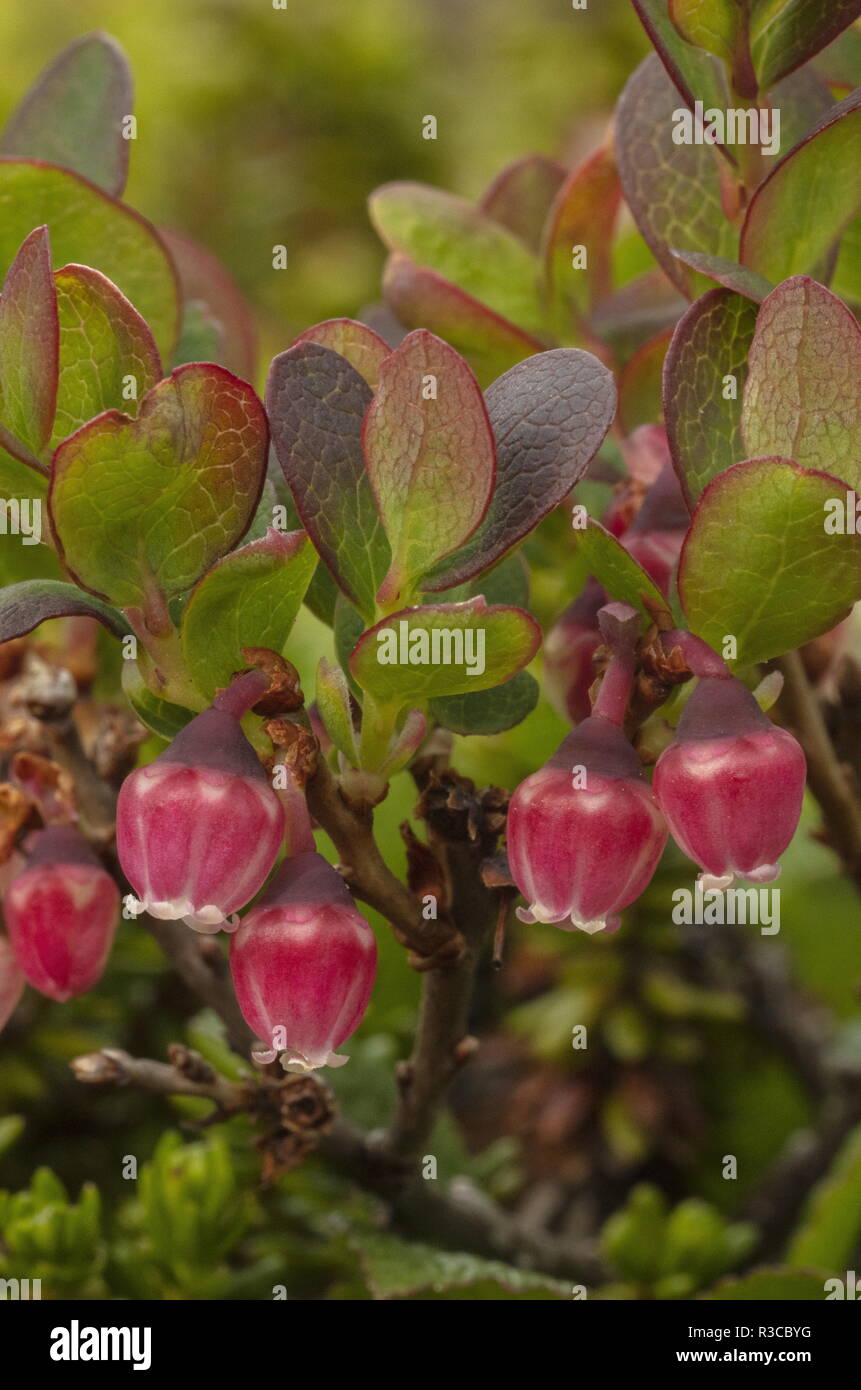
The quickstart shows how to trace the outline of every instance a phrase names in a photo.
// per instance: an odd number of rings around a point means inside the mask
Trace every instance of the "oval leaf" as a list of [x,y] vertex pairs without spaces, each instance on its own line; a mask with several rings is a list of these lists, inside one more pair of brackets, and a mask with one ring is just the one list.
[[742,429],[748,455],[779,455],[792,458],[796,463],[836,474],[857,488],[861,485],[861,330],[853,314],[829,290],[808,277],[798,276],[784,282],[763,302],[750,350],[742,416]]
[[[632,605],[651,621],[654,608],[667,609],[666,599],[650,577],[614,536],[590,516],[584,529],[573,531],[577,553],[583,560],[589,573],[604,587],[612,599]],[[646,599],[652,607],[647,606]]]
[[[134,401],[141,398],[161,380],[162,372],[158,350],[148,325],[121,292],[101,273],[86,266],[68,265],[54,274],[60,330],[60,362],[53,447],[85,423],[108,409],[125,409],[130,415],[135,413]],[[129,399],[129,378],[133,378],[136,397]]]
[[123,614],[105,603],[84,593],[74,585],[60,581],[47,579],[32,579],[9,585],[0,590],[0,643],[25,635],[43,622],[57,617],[76,616],[94,617],[119,639],[129,635],[129,625]]
[[191,676],[202,693],[208,697],[229,683],[231,675],[243,666],[242,647],[265,647],[282,654],[316,565],[316,555],[304,530],[285,534],[271,527],[265,536],[232,552],[210,569],[196,585],[185,608],[182,623],[182,647]]
[[861,15],[861,0],[789,0],[775,11],[774,5],[762,7],[762,22],[757,24],[755,15],[752,31],[752,53],[761,88],[765,88],[808,61],[827,46]]
[[488,604],[480,597],[463,603],[409,608],[391,614],[360,637],[349,660],[350,671],[357,683],[382,704],[401,704],[489,689],[503,683],[528,664],[540,646],[541,631],[534,619],[522,609]]
[[741,236],[740,261],[776,284],[798,273],[814,273],[855,214],[861,210],[861,88],[829,111],[801,143],[789,152],[759,187],[750,202]]
[[753,302],[725,288],[709,291],[691,307],[679,323],[665,358],[663,385],[664,415],[674,466],[688,502],[692,507],[708,483],[725,469],[733,465],[745,451],[741,433],[742,394],[747,374],[747,357],[756,327],[757,309]]
[[108,35],[96,33],[84,36],[68,46],[38,78],[10,118],[0,140],[0,154],[41,160],[78,173],[111,194],[120,195],[126,184],[130,141],[122,137],[122,121],[132,110],[132,77],[125,55],[117,43]]
[[124,607],[149,604],[155,587],[168,598],[186,590],[220,557],[234,547],[249,526],[263,488],[268,442],[266,415],[252,388],[218,366],[194,363],[177,369],[143,398],[137,420],[115,411],[108,411],[69,437],[56,451],[49,497],[53,525],[66,565],[82,585]]
[[396,603],[400,595],[410,592],[432,566],[467,540],[485,515],[495,479],[496,462],[494,438],[481,390],[467,364],[452,348],[423,329],[410,334],[381,367],[379,385],[364,420],[363,442],[368,474],[392,550],[391,568],[378,594],[380,603]]
[[528,155],[507,165],[493,181],[480,200],[478,206],[483,213],[515,234],[534,252],[539,252],[545,222],[552,204],[567,175],[566,168],[543,155]]
[[416,264],[434,270],[499,315],[531,333],[540,335],[545,325],[538,293],[538,262],[522,241],[466,200],[427,185],[405,182],[385,184],[371,196],[369,204],[371,221],[388,249],[409,256]]
[[826,474],[804,469],[783,458],[764,458],[742,462],[724,472],[708,486],[699,501],[681,555],[678,579],[681,601],[692,630],[719,650],[726,635],[737,638],[737,662],[741,667],[772,659],[809,641],[836,626],[861,596],[861,545],[855,535],[826,534],[827,504],[833,498],[850,505],[845,483]]
[[323,561],[342,590],[369,620],[375,614],[375,595],[390,565],[391,553],[367,473],[362,446],[362,422],[373,395],[360,373],[339,353],[313,342],[301,342],[273,359],[265,395],[275,450],[301,519]]
[[50,440],[56,404],[59,351],[58,311],[51,266],[51,251],[47,228],[43,226],[33,231],[22,244],[7,274],[0,299],[0,420],[13,441],[19,441],[29,453],[38,458]]
[[577,349],[554,349],[526,360],[503,375],[486,391],[486,403],[497,446],[497,481],[486,517],[468,544],[435,568],[423,585],[435,594],[482,573],[520,542],[556,506],[561,503],[584,472],[602,444],[616,411],[616,389],[612,374],[592,355]]
[[0,273],[5,273],[24,238],[37,226],[48,225],[55,264],[78,263],[98,268],[122,291],[149,325],[163,357],[168,358],[177,334],[178,318],[177,282],[171,261],[155,230],[147,221],[88,182],[66,170],[45,165],[0,159],[0,203],[4,210],[0,225]]
[[371,388],[375,389],[379,380],[380,368],[393,349],[372,329],[360,322],[346,318],[338,318],[325,321],[311,327],[296,338],[292,346],[306,342],[312,342],[328,348],[342,356],[360,373]]

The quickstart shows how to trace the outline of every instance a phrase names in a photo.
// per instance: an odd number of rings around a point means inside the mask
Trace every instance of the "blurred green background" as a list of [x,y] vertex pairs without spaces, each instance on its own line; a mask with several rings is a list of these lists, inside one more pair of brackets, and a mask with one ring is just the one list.
[[[273,10],[270,0],[78,0],[0,6],[0,119],[4,120],[34,76],[70,40],[94,28],[110,31],[126,49],[135,77],[138,138],[132,149],[127,200],[153,221],[194,235],[221,258],[259,314],[265,363],[304,328],[327,317],[354,313],[377,296],[383,252],[366,218],[368,192],[389,179],[415,178],[476,197],[504,163],[535,149],[572,160],[592,149],[627,75],[648,47],[628,0],[596,0],[588,12],[573,11],[568,0],[287,0],[287,10]],[[422,116],[437,116],[438,140],[422,139]],[[272,270],[272,246],[288,248],[288,269]]]

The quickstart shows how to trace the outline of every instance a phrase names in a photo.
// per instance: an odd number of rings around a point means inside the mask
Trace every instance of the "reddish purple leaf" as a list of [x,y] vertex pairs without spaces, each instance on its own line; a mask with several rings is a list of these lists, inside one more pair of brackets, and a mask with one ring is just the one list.
[[381,366],[392,350],[379,334],[365,324],[348,318],[337,318],[322,322],[306,330],[295,339],[292,346],[307,342],[313,342],[339,353],[360,373],[373,390],[377,385]]
[[362,446],[362,424],[373,394],[361,374],[339,353],[313,342],[302,342],[276,357],[271,365],[266,394],[275,451],[294,498],[302,523],[338,586],[366,618],[374,617],[375,595],[390,565],[391,553],[367,474]]
[[159,233],[167,247],[178,273],[184,301],[200,300],[205,304],[222,331],[221,364],[245,380],[255,380],[257,356],[257,332],[254,317],[243,296],[228,272],[218,259],[203,246],[184,234],[162,228]]
[[525,537],[565,497],[583,474],[602,444],[616,411],[616,389],[612,374],[592,354],[576,349],[555,349],[530,358],[508,371],[487,390],[485,398],[497,445],[497,482],[487,515],[469,543],[435,568],[423,583],[428,592],[441,592],[486,571]]
[[[548,294],[561,335],[569,336],[572,327],[612,289],[612,254],[613,234],[621,199],[618,173],[612,150],[604,146],[570,175],[559,192],[549,215],[542,248]],[[586,267],[575,267],[575,253],[585,247]]]
[[6,436],[24,448],[24,453],[8,444],[9,450],[28,462],[28,455],[40,458],[50,439],[56,405],[59,355],[59,324],[48,231],[43,225],[26,238],[8,272],[0,299],[0,415]]

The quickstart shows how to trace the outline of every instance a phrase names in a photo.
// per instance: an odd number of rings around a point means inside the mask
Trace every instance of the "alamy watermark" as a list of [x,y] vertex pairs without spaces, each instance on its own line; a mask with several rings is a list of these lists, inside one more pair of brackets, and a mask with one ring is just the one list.
[[780,930],[780,890],[772,888],[744,888],[704,889],[698,880],[693,890],[681,889],[673,891],[672,898],[675,905],[672,911],[672,920],[677,925],[759,925],[761,935],[776,935]]
[[760,147],[763,155],[773,157],[779,154],[781,146],[781,111],[776,108],[732,108],[725,110],[714,108],[705,109],[702,101],[696,101],[692,111],[686,107],[673,111],[673,142],[677,145],[748,145]]
[[6,499],[0,498],[0,535],[16,535],[20,537],[23,545],[35,545],[40,543],[42,538],[42,501],[38,498],[18,498]]
[[408,620],[400,619],[396,627],[386,627],[377,632],[377,662],[382,665],[423,665],[464,666],[467,676],[481,676],[485,670],[485,630],[481,628],[411,628]]

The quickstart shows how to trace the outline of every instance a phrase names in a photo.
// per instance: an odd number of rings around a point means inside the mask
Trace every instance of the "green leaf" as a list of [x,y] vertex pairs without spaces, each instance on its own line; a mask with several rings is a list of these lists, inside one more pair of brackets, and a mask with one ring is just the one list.
[[745,454],[741,431],[743,387],[747,376],[747,357],[756,326],[757,308],[751,301],[727,289],[713,289],[696,302],[681,319],[667,353],[664,372],[664,417],[674,464],[688,502],[693,505],[709,482]]
[[425,327],[450,344],[468,360],[483,387],[514,365],[544,348],[544,343],[500,315],[433,270],[417,266],[406,255],[389,256],[383,276],[383,291],[388,305],[398,320],[409,328]]
[[672,255],[699,273],[719,284],[757,303],[761,303],[774,288],[772,282],[746,267],[720,257],[697,252],[672,250]]
[[463,603],[407,608],[391,614],[360,637],[349,660],[350,671],[357,683],[382,704],[398,704],[488,689],[506,682],[532,659],[540,645],[541,633],[536,621],[522,609],[498,605],[488,606],[481,597]]
[[[60,335],[60,356],[56,414],[52,441],[53,447],[95,416],[109,409],[123,409],[134,415],[137,401],[161,379],[162,371],[158,351],[150,329],[125,296],[100,272],[85,266],[68,265],[55,273]],[[135,396],[129,397],[129,377],[133,377]]]
[[334,745],[354,767],[359,765],[359,750],[348,683],[341,668],[321,658],[317,671],[316,686],[316,704],[321,719]]
[[186,662],[197,687],[208,697],[229,683],[231,675],[244,665],[241,648],[251,646],[266,647],[282,655],[316,564],[316,555],[304,530],[285,534],[270,528],[265,537],[235,550],[211,568],[197,583],[185,608],[182,623],[182,644]]
[[741,235],[740,262],[776,283],[799,273],[814,273],[861,206],[861,89],[830,110],[803,141],[788,153],[759,187],[750,202]]
[[102,271],[131,302],[149,325],[162,355],[168,357],[177,333],[178,309],[175,274],[169,258],[153,227],[142,217],[67,170],[25,162],[0,160],[0,205],[5,209],[0,225],[0,272],[5,274],[21,243],[34,227],[48,225],[55,264],[83,264]]
[[693,299],[701,288],[701,277],[683,264],[670,248],[706,253],[733,260],[737,246],[737,233],[723,212],[718,152],[707,144],[674,144],[675,113],[680,110],[678,93],[653,54],[640,65],[628,82],[618,103],[616,119],[616,150],[623,193],[639,229],[665,273],[682,293]]
[[425,1291],[443,1297],[450,1293],[459,1300],[473,1298],[503,1299],[510,1298],[555,1300],[571,1299],[570,1285],[533,1271],[522,1270],[469,1254],[448,1252],[435,1247],[406,1241],[387,1233],[363,1232],[351,1237],[351,1245],[357,1250],[369,1289],[376,1300],[407,1298]]
[[389,250],[409,256],[416,265],[434,270],[496,313],[526,331],[540,336],[546,325],[538,294],[538,261],[520,239],[465,200],[426,185],[405,182],[385,184],[371,195],[369,206],[372,223]]
[[51,267],[51,252],[47,229],[43,225],[32,232],[23,243],[7,274],[0,299],[0,415],[9,446],[19,442],[31,456],[40,457],[50,439],[56,402],[59,346],[58,312]]
[[138,719],[156,735],[170,742],[193,717],[197,712],[161,699],[154,694],[146,684],[136,662],[124,661],[122,667],[122,681],[123,691]]
[[368,473],[392,551],[391,566],[378,594],[379,602],[389,604],[412,592],[423,575],[437,562],[463,544],[477,528],[488,508],[496,472],[495,442],[480,388],[464,360],[450,347],[423,329],[410,334],[381,367],[379,384],[364,421],[363,441]]
[[391,553],[365,466],[362,444],[362,424],[373,395],[365,380],[345,358],[329,348],[304,341],[273,359],[268,379],[266,397],[275,450],[297,506],[301,521],[340,588],[370,621],[375,614],[375,595],[390,565]]
[[695,100],[701,100],[706,107],[726,107],[727,93],[720,65],[713,57],[687,43],[682,39],[669,16],[667,0],[633,0],[634,6],[645,29],[668,73],[688,105],[693,108]]
[[613,375],[592,354],[575,349],[555,349],[535,356],[511,369],[488,388],[485,399],[497,446],[497,480],[487,514],[471,540],[451,557],[439,563],[425,581],[424,588],[437,594],[492,567],[562,502],[581,477],[602,444],[614,416],[617,400]]
[[662,609],[667,609],[666,600],[651,578],[613,535],[594,519],[589,516],[585,528],[572,531],[578,555],[584,562],[589,574],[595,577],[614,600],[626,603],[638,609],[651,621],[651,616],[643,598]]
[[793,1270],[777,1267],[757,1269],[741,1276],[724,1280],[698,1297],[705,1300],[750,1301],[762,1302],[809,1301],[820,1301],[825,1298],[824,1280],[828,1277],[826,1272],[810,1270]]
[[857,1127],[847,1138],[827,1175],[812,1191],[787,1253],[787,1263],[796,1268],[820,1267],[834,1271],[845,1270],[854,1253],[861,1229],[861,1127]]
[[732,65],[737,54],[742,26],[742,12],[740,6],[732,0],[669,0],[669,13],[673,23],[681,36],[685,41],[718,57],[727,64]]
[[291,346],[306,342],[312,342],[333,350],[346,359],[374,390],[378,384],[382,363],[391,355],[392,349],[377,333],[363,323],[347,318],[338,318],[325,321],[311,327],[297,337]]
[[154,601],[154,588],[168,598],[186,590],[219,558],[234,547],[250,524],[263,486],[269,432],[262,406],[251,388],[218,366],[192,363],[179,368],[145,395],[137,419],[109,410],[65,441],[55,453],[49,501],[54,529],[67,567],[82,585],[124,607],[145,606]]
[[52,579],[32,579],[9,585],[0,590],[0,643],[24,635],[46,620],[62,616],[86,616],[95,618],[116,636],[121,638],[129,634],[129,625],[123,614],[108,605],[82,592],[72,584]]
[[752,29],[752,53],[761,88],[768,88],[776,81],[806,63],[835,39],[861,15],[861,0],[790,0],[776,11],[773,5],[761,9],[761,22],[755,14]]
[[[579,322],[612,289],[612,259],[613,235],[621,200],[619,178],[612,150],[605,145],[567,178],[551,209],[542,246],[547,291],[561,337],[570,336],[573,324]],[[585,247],[586,266],[576,265],[574,252]]]
[[739,463],[716,478],[700,497],[682,552],[678,577],[680,598],[692,630],[718,649],[727,635],[734,635],[738,643],[737,662],[742,667],[769,660],[835,627],[861,596],[861,547],[855,535],[825,534],[826,504],[831,499],[846,499],[846,484],[826,474],[804,469],[783,458],[763,458]]
[[68,45],[34,83],[12,115],[0,139],[0,153],[59,165],[87,178],[110,194],[121,195],[127,179],[129,143],[122,135],[122,121],[132,111],[132,78],[126,58],[118,44],[106,34],[92,33]]
[[792,458],[797,464],[836,474],[855,487],[861,487],[861,330],[855,317],[829,290],[805,276],[796,276],[778,286],[761,307],[749,356],[741,424],[748,456],[778,455]]
[[490,735],[503,732],[522,722],[536,707],[540,692],[539,685],[528,671],[520,671],[512,679],[488,691],[472,692],[429,700],[428,713],[445,728],[462,735]]
[[507,165],[492,182],[479,201],[480,211],[519,237],[529,249],[539,253],[545,222],[554,200],[567,176],[567,170],[557,162],[542,155],[528,155]]

